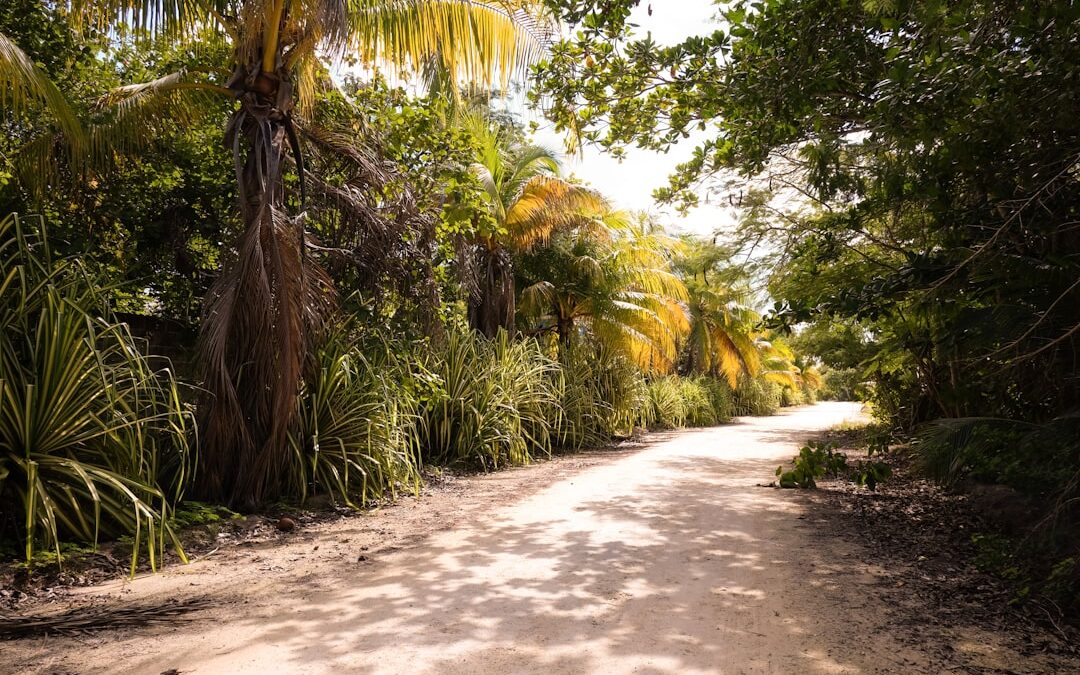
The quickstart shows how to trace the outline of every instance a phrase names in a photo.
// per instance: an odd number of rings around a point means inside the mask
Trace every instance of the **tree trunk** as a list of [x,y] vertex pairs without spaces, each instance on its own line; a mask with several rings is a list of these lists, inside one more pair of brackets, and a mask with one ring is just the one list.
[[573,318],[564,317],[557,313],[556,316],[556,331],[558,338],[558,342],[560,353],[563,354],[569,349],[574,330]]
[[494,338],[501,328],[512,336],[515,332],[515,291],[511,257],[504,249],[493,249],[482,248],[480,254],[482,258],[481,266],[482,270],[475,298],[469,303],[469,325],[478,332],[490,338]]
[[290,142],[297,149],[291,124],[292,88],[282,71],[266,74],[256,63],[238,70],[229,86],[237,91],[241,106],[229,123],[225,140],[234,151],[244,227],[235,259],[224,264],[221,276],[208,295],[200,339],[206,397],[201,408],[201,458],[196,490],[202,498],[249,510],[281,495],[283,474],[289,460],[288,434],[293,422],[307,348],[308,325],[316,315],[307,278],[311,273],[305,261],[302,216],[290,217],[285,211],[284,165]]

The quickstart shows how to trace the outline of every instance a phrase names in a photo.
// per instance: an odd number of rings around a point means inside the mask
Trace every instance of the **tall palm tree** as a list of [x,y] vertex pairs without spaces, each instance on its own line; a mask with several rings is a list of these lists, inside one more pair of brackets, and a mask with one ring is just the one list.
[[676,242],[649,229],[645,220],[620,211],[609,211],[595,218],[592,226],[583,226],[557,236],[524,262],[522,274],[528,284],[521,292],[521,312],[530,321],[534,332],[554,332],[560,349],[567,348],[580,332],[586,332],[599,342],[627,356],[646,372],[668,372],[675,366],[679,342],[689,327],[684,303],[687,299],[687,289],[671,270],[669,255]]
[[683,368],[686,372],[701,373],[725,377],[734,389],[741,374],[756,375],[761,366],[761,356],[755,327],[762,317],[744,302],[748,293],[739,271],[727,264],[729,253],[713,244],[684,241],[687,250],[676,263],[688,291],[687,307],[690,319],[690,328],[683,346]]
[[492,338],[501,329],[513,334],[515,330],[515,284],[513,270],[513,256],[527,252],[559,231],[584,225],[592,220],[594,214],[606,208],[605,198],[592,190],[568,182],[560,177],[560,165],[555,151],[539,146],[519,142],[512,134],[482,113],[472,111],[463,115],[461,122],[476,141],[476,159],[471,169],[483,187],[489,221],[478,225],[472,241],[471,265],[473,292],[469,307],[470,326],[482,334]]
[[[101,0],[67,0],[75,22],[107,27],[124,24],[181,42],[228,45],[232,58],[218,68],[173,73],[148,83],[124,87],[110,97],[119,109],[114,133],[123,137],[147,118],[180,121],[208,95],[235,98],[236,107],[225,129],[225,142],[233,149],[244,229],[235,258],[227,264],[207,300],[200,341],[205,388],[209,395],[201,413],[202,463],[196,486],[202,496],[248,509],[276,496],[281,488],[280,475],[288,457],[287,434],[292,424],[309,340],[331,303],[331,285],[309,254],[305,228],[305,166],[301,142],[304,110],[312,105],[334,59],[349,53],[367,64],[383,63],[403,69],[416,68],[437,52],[456,78],[484,82],[506,79],[532,62],[541,48],[517,22],[511,5],[473,0]],[[284,174],[294,166],[299,190],[294,194],[288,189]],[[90,149],[107,152],[107,132]]]

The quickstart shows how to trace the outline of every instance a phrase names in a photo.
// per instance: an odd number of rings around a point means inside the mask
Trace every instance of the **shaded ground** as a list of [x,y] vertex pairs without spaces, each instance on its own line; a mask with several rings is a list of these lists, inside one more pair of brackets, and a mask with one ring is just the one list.
[[[1080,631],[1067,623],[1059,608],[1049,598],[1025,596],[1026,581],[1004,579],[986,548],[976,545],[975,538],[1011,532],[1001,514],[1009,515],[1009,505],[996,498],[989,504],[977,486],[951,492],[919,476],[911,457],[901,453],[889,457],[894,476],[872,493],[845,480],[821,480],[817,491],[809,495],[814,504],[812,513],[820,524],[821,545],[837,538],[857,544],[862,560],[880,565],[883,573],[877,592],[886,604],[894,608],[889,618],[901,640],[934,646],[943,657],[950,657],[960,672],[1001,672],[1009,663],[1020,673],[1041,665],[1056,666],[1058,672],[1080,672]],[[859,432],[829,432],[828,437],[844,449]],[[865,450],[848,450],[850,460],[865,457]],[[1021,517],[1024,528],[1031,525],[1033,515],[1012,513]],[[1030,664],[1017,660],[1018,656],[1038,658]]]
[[28,639],[0,644],[0,672],[240,673],[244,672],[465,673],[721,673],[1068,672],[1074,664],[1048,652],[1024,655],[995,629],[957,623],[925,636],[911,620],[919,605],[895,603],[885,589],[895,582],[887,569],[868,562],[868,550],[853,538],[828,536],[829,510],[817,511],[808,492],[759,488],[806,437],[859,414],[853,404],[821,404],[719,428],[653,435],[644,447],[583,454],[522,469],[452,481],[419,497],[363,516],[303,526],[283,539],[222,549],[199,562],[152,576],[78,590],[77,603],[133,603],[208,596],[217,603],[184,625],[118,630],[77,637]]

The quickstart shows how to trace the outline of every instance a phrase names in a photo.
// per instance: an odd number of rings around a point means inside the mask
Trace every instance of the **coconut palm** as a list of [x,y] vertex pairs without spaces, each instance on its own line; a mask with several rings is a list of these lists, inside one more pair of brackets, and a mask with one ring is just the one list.
[[461,122],[476,141],[476,161],[470,168],[483,187],[489,222],[479,224],[472,240],[468,267],[473,278],[466,281],[474,288],[469,308],[470,325],[480,333],[492,337],[501,329],[513,334],[515,330],[515,287],[512,259],[546,241],[553,233],[575,227],[587,226],[607,205],[603,197],[590,189],[570,183],[559,176],[560,165],[555,151],[539,146],[519,142],[511,132],[486,116],[474,111],[462,115]]
[[[314,104],[319,88],[327,86],[329,65],[346,54],[370,65],[385,64],[401,69],[416,68],[437,52],[452,74],[462,81],[503,82],[534,60],[541,47],[517,21],[511,5],[465,0],[68,0],[67,5],[76,25],[130,26],[152,37],[163,36],[195,46],[227,48],[232,57],[218,67],[172,73],[149,83],[123,87],[108,98],[116,106],[115,123],[92,134],[91,152],[110,153],[113,140],[130,145],[133,132],[156,129],[145,120],[180,124],[209,97],[225,95],[237,103],[225,130],[225,142],[233,149],[244,228],[236,251],[207,300],[200,342],[207,400],[201,413],[202,460],[197,490],[205,497],[248,509],[277,495],[288,456],[287,435],[293,420],[309,339],[332,303],[329,280],[311,258],[305,230],[304,112]],[[285,180],[286,169],[296,169],[298,193],[292,195]]]
[[798,389],[802,381],[801,376],[801,370],[795,363],[796,358],[792,350],[785,342],[776,338],[768,339],[764,336],[760,336],[754,341],[760,355],[760,369],[756,374],[768,381],[793,389]]
[[739,271],[727,264],[729,253],[716,245],[684,241],[687,251],[676,263],[687,289],[689,298],[687,308],[690,318],[690,328],[683,349],[683,370],[690,373],[700,373],[725,377],[734,389],[741,374],[753,376],[760,370],[762,356],[756,338],[755,327],[762,317],[744,302],[748,293]]
[[[669,372],[675,365],[679,343],[689,326],[683,304],[687,298],[686,286],[670,271],[669,252],[677,242],[650,230],[645,220],[620,211],[610,211],[593,220],[593,226],[579,227],[552,238],[551,242],[524,261],[522,274],[527,283],[521,294],[521,309],[535,333],[554,332],[561,350],[568,346],[581,333],[587,333],[603,345],[622,353],[647,372]],[[603,223],[607,228],[596,228],[594,223]]]

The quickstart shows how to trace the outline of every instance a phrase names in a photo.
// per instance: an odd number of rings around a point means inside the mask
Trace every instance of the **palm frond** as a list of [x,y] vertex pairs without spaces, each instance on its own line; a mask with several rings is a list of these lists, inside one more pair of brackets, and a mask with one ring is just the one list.
[[523,16],[492,3],[461,0],[348,0],[350,29],[347,48],[356,51],[364,62],[419,70],[430,56],[438,54],[455,80],[489,85],[497,82],[505,87],[511,77],[524,75],[528,67],[540,57],[546,45],[530,30],[533,24]]
[[47,75],[8,37],[0,33],[0,110],[6,110],[16,116],[25,114],[37,107],[42,107],[50,113],[69,144],[78,147],[84,142],[85,134],[82,125],[62,93]]
[[545,241],[555,232],[583,226],[593,221],[596,214],[607,209],[607,203],[604,197],[592,190],[568,183],[558,178],[543,176],[535,176],[526,183],[519,196],[506,213],[505,222],[509,246],[517,251],[524,251]]

